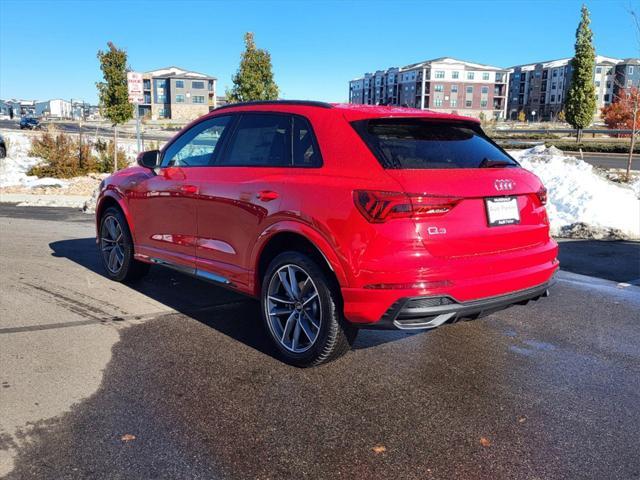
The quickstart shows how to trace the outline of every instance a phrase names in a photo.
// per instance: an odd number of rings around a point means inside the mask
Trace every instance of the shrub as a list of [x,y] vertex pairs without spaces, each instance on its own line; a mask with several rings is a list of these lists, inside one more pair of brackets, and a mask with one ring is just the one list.
[[96,160],[89,143],[83,143],[81,147],[79,142],[69,135],[51,130],[47,130],[32,141],[30,152],[31,156],[39,157],[45,160],[44,164],[33,166],[27,174],[42,177],[69,178],[96,171]]
[[[114,158],[114,141],[106,141],[98,139],[95,145],[95,149],[98,155],[96,169],[95,171],[102,173],[109,173],[113,172]],[[125,150],[119,148],[117,156],[118,160],[118,165],[120,169],[126,167],[128,163]]]

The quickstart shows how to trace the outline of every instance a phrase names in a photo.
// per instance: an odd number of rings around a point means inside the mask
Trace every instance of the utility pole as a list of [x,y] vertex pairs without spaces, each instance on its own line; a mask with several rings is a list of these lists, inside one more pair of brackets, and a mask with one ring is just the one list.
[[134,103],[135,114],[136,126],[137,151],[138,154],[141,153],[141,148],[140,127],[139,105],[138,103]]
[[425,105],[426,75],[426,69],[427,68],[423,67],[422,72],[421,93],[421,107],[420,105],[421,110],[425,110]]
[[634,151],[636,135],[640,132],[640,127],[638,127],[638,115],[640,95],[640,89],[634,91],[633,104],[633,113],[631,129],[631,139],[627,165],[626,172],[626,179],[628,183],[630,180],[630,174]]
[[114,161],[114,168],[113,173],[117,172],[117,124],[113,124],[114,134],[114,141],[113,145],[114,151],[113,155]]

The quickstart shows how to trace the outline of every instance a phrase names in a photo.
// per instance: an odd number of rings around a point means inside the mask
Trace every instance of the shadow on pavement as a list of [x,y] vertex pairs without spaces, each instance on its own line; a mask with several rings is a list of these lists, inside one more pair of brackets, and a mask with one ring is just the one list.
[[[259,305],[254,299],[176,271],[161,267],[152,266],[149,274],[139,281],[127,286],[157,301],[265,354],[275,357],[276,353],[268,339],[262,323]],[[66,258],[94,272],[104,276],[104,271],[99,259],[94,238],[84,238],[58,241],[49,244],[54,256]],[[428,332],[404,332],[363,330],[359,333],[353,349],[367,348],[411,336]]]
[[622,241],[574,240],[559,240],[559,257],[561,269],[574,273],[602,278],[618,282],[634,282],[639,285],[640,277],[640,242]]

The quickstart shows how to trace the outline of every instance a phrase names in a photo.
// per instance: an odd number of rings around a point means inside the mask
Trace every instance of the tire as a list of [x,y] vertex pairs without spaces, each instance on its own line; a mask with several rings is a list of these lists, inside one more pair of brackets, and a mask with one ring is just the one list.
[[[262,281],[261,302],[262,315],[267,334],[275,346],[281,358],[287,363],[300,367],[311,367],[332,361],[349,351],[357,335],[357,328],[349,324],[342,316],[337,286],[316,262],[302,253],[290,251],[279,254],[269,265]],[[290,281],[292,274],[295,281]]]
[[100,258],[107,275],[110,279],[120,282],[132,282],[141,278],[148,272],[150,265],[134,259],[134,249],[132,237],[126,220],[121,210],[114,207],[109,207],[103,213],[100,221],[99,240],[98,245]]

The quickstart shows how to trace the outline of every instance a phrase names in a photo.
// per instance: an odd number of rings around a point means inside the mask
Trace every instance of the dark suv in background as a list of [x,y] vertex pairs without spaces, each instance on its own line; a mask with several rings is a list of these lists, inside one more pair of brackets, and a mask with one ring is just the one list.
[[20,129],[38,129],[41,125],[39,120],[33,117],[23,117],[20,121]]

